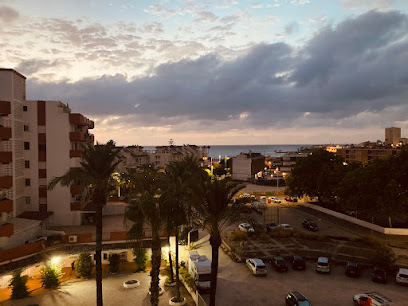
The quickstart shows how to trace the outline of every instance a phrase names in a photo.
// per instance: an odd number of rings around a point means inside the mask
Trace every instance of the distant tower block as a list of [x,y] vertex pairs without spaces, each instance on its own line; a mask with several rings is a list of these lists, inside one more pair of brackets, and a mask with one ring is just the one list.
[[388,127],[390,128],[385,128],[385,144],[388,145],[397,145],[400,143],[401,139],[401,128],[395,127]]

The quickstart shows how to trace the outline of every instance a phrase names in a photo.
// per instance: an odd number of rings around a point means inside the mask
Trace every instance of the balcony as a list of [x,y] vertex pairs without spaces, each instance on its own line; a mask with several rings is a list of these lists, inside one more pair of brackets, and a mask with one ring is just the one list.
[[12,137],[12,133],[11,128],[7,128],[7,127],[0,126],[0,139],[3,140],[8,140]]
[[11,102],[7,101],[0,101],[0,116],[6,116],[10,114],[11,114]]
[[76,202],[71,202],[71,211],[82,211],[84,208],[86,204],[86,202],[84,201],[80,201]]
[[7,164],[11,162],[12,162],[12,152],[0,152],[0,163],[3,164]]
[[14,231],[14,224],[10,223],[7,223],[0,225],[0,237],[11,237],[13,235]]
[[9,213],[13,211],[13,200],[10,200],[5,198],[5,199],[0,200],[0,213],[6,212],[4,213]]
[[11,188],[13,185],[13,180],[12,176],[0,176],[0,189],[5,188]]
[[94,121],[90,120],[88,120],[88,126],[87,124],[88,128],[89,129],[93,129],[94,127]]
[[84,132],[70,132],[70,141],[73,142],[94,142],[94,136],[93,134],[89,134]]
[[70,158],[75,158],[77,157],[82,158],[82,150],[70,150]]
[[39,189],[39,197],[42,198],[47,198],[47,187],[45,186],[40,186]]
[[47,170],[45,169],[39,169],[38,172],[39,172],[39,176],[37,177],[42,178],[47,178]]
[[46,151],[39,151],[38,154],[38,160],[41,161],[46,161]]
[[81,193],[81,189],[80,185],[70,185],[70,191],[72,195],[77,195]]

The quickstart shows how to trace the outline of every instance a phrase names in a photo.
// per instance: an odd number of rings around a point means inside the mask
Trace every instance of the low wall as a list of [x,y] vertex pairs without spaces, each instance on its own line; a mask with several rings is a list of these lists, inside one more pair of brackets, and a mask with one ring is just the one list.
[[37,253],[42,252],[45,248],[45,242],[43,241],[38,241],[40,242],[31,243],[14,248],[6,250],[0,251],[0,262],[5,262],[14,260]]
[[312,204],[308,203],[304,203],[303,206],[316,210],[335,217],[344,220],[358,225],[375,231],[383,234],[392,235],[408,235],[408,229],[404,228],[385,228],[378,225],[367,222],[341,213]]

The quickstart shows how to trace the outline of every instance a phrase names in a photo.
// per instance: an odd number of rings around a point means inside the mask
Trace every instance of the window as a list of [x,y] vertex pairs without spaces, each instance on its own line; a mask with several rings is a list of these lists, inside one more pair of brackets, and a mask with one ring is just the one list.
[[30,179],[25,179],[25,186],[28,186],[26,187],[30,186]]
[[29,131],[29,126],[28,125],[24,125],[24,131]]
[[24,150],[30,150],[30,143],[28,142],[24,142]]
[[29,197],[25,197],[25,204],[29,205],[30,203],[31,205],[31,198]]
[[103,253],[103,260],[108,260],[108,254],[107,253]]
[[23,111],[26,112],[28,111],[28,106],[24,105],[23,107]]
[[25,161],[25,168],[30,168],[30,161],[26,160]]

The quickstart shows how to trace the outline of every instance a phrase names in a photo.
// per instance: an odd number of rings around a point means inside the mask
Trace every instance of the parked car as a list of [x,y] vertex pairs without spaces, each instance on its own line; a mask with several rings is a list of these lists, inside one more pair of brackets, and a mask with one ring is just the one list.
[[390,306],[392,301],[392,300],[386,297],[379,293],[375,292],[369,292],[371,293],[366,293],[354,295],[353,299],[354,305],[358,306],[359,305],[363,305],[382,306]]
[[276,271],[280,272],[284,272],[288,271],[288,266],[286,262],[283,257],[279,256],[274,256],[271,260],[271,264],[275,269]]
[[306,264],[304,259],[303,258],[303,257],[295,255],[296,256],[293,256],[291,261],[292,263],[292,268],[295,270],[305,270],[306,268]]
[[311,306],[311,303],[307,300],[305,296],[304,296],[300,293],[296,291],[292,291],[287,294],[285,298],[286,306]]
[[276,197],[270,197],[268,198],[271,202],[276,203],[281,203],[281,200]]
[[400,268],[396,276],[396,281],[398,284],[402,284],[407,285],[408,283],[408,268]]
[[304,219],[302,222],[302,226],[307,229],[311,231],[318,231],[318,227],[316,223],[314,223],[316,222],[310,219]]
[[360,277],[360,275],[361,273],[359,264],[355,262],[348,261],[346,264],[345,273],[347,276],[356,277]]
[[316,272],[329,273],[330,273],[330,266],[329,259],[326,257],[319,257],[316,264]]
[[285,201],[290,202],[298,202],[297,198],[295,197],[290,196],[286,196],[285,199]]
[[255,232],[254,228],[249,224],[247,223],[243,223],[239,225],[239,230],[244,232],[248,232],[246,233],[250,234]]
[[254,275],[266,275],[267,273],[267,269],[264,263],[261,259],[255,258],[250,258],[246,260],[246,263],[248,267]]
[[269,232],[276,229],[277,227],[278,229],[278,225],[275,223],[269,223],[265,225],[266,232]]
[[386,270],[380,267],[374,267],[373,271],[371,273],[371,277],[372,281],[377,282],[386,283],[387,279],[387,275]]
[[293,230],[293,228],[289,225],[291,224],[279,224],[278,227],[284,229],[289,230]]

